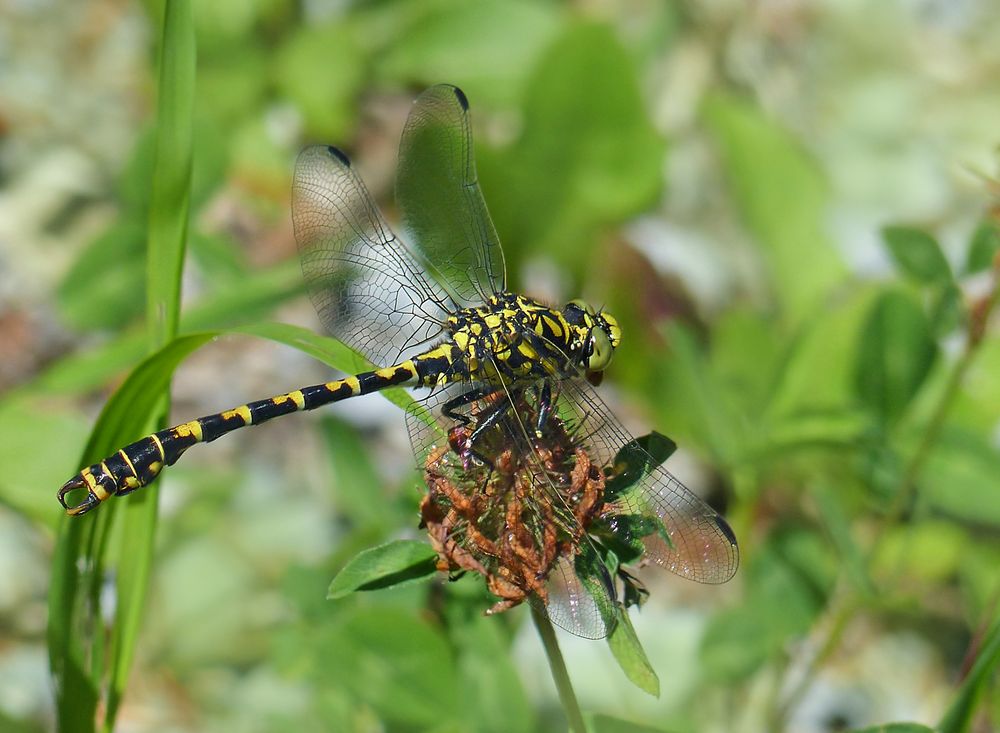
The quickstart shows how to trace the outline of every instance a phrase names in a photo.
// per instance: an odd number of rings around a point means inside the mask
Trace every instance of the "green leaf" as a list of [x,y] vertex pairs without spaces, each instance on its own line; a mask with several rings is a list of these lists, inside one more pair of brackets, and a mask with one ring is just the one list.
[[997,616],[981,642],[972,668],[962,683],[954,700],[938,725],[938,733],[964,733],[969,730],[973,715],[984,688],[989,683],[1000,664],[1000,616]]
[[826,233],[829,193],[821,171],[790,133],[780,127],[759,109],[733,97],[718,94],[709,98],[704,107],[705,122],[720,148],[732,194],[751,232],[759,244],[770,274],[771,284],[788,314],[799,318],[815,309],[835,285],[843,280],[847,271]]
[[923,725],[914,723],[889,723],[889,724],[867,727],[863,729],[855,729],[850,733],[936,733],[933,729]]
[[950,267],[935,238],[920,230],[898,226],[889,226],[882,229],[882,237],[894,261],[901,272],[922,284],[931,284],[948,282],[952,279]]
[[605,489],[605,499],[610,501],[637,484],[657,467],[665,462],[676,450],[677,446],[671,439],[654,431],[637,439],[632,440],[618,451],[613,463],[615,474],[607,483]]
[[655,697],[659,697],[660,691],[660,686],[658,677],[643,649],[633,627],[628,612],[618,604],[617,609],[617,624],[608,638],[608,643],[615,658],[630,681],[643,691]]
[[965,269],[968,274],[973,274],[984,271],[992,267],[996,257],[1000,251],[1000,226],[992,220],[984,220],[976,229],[970,242]]
[[[318,334],[306,328],[280,323],[258,323],[235,327],[232,331],[258,336],[291,346],[321,361],[334,368],[349,374],[372,369],[373,365],[352,349],[338,340]],[[380,391],[384,397],[404,410],[410,409],[416,401],[404,389],[398,387]]]
[[505,247],[508,270],[515,273],[519,254],[545,251],[576,274],[583,269],[597,232],[603,227],[621,221],[652,203],[661,189],[664,145],[646,112],[632,58],[609,26],[593,24],[573,24],[545,52],[525,90],[522,135],[499,153],[480,149],[477,156],[484,194]]
[[[123,217],[90,243],[82,252],[59,286],[57,300],[63,319],[77,330],[95,330],[121,327],[140,315],[145,301],[145,228],[139,218]],[[100,282],[100,297],[95,297],[93,289],[84,284]]]
[[437,553],[426,542],[411,540],[397,540],[363,551],[354,558],[335,576],[328,589],[327,599],[339,599],[356,591],[377,590],[428,578],[436,572]]
[[1000,467],[1000,453],[982,433],[948,425],[941,433],[937,445],[926,461],[920,482],[922,499],[937,511],[972,522],[1000,527]]
[[[88,661],[101,651],[100,645],[106,633],[103,628],[94,628],[104,617],[99,606],[102,587],[105,581],[104,568],[114,560],[106,557],[108,533],[119,513],[118,506],[134,503],[145,511],[155,500],[155,486],[141,491],[129,502],[111,503],[92,516],[84,518],[63,517],[53,559],[53,575],[50,587],[48,641],[51,669],[57,685],[57,710],[60,731],[90,731],[94,729],[98,692],[104,683],[105,670],[99,662]],[[104,458],[144,433],[161,404],[163,394],[177,365],[189,354],[212,337],[204,334],[175,340],[140,364],[108,401],[94,427],[79,466],[86,466]],[[133,569],[139,571],[150,555],[141,552],[146,543],[140,541],[138,545],[126,545],[128,554],[135,554]],[[129,623],[128,630],[134,634],[134,616],[121,617],[123,598],[117,609],[115,622]],[[124,639],[117,642],[119,664],[127,650]],[[150,529],[147,523],[139,520],[133,530]],[[116,676],[119,686],[124,677]],[[135,602],[132,594],[126,597]]]
[[395,518],[386,509],[385,503],[387,499],[378,490],[382,483],[369,455],[368,447],[356,428],[342,419],[330,415],[322,417],[321,428],[335,477],[334,488],[340,513],[350,517],[352,521],[367,528],[384,527]]
[[186,248],[193,162],[193,112],[196,68],[196,50],[190,3],[181,0],[165,4],[160,52],[155,160],[150,205],[147,262],[147,317],[154,349],[162,346],[178,332],[181,274]]
[[526,693],[516,666],[507,629],[496,617],[484,617],[480,606],[475,613],[458,623],[449,623],[447,627],[450,639],[458,657],[458,672],[465,686],[463,694],[458,702],[469,721],[475,721],[474,729],[483,733],[504,733],[534,730],[535,713]]
[[87,426],[83,420],[51,409],[51,402],[15,396],[0,401],[0,463],[4,468],[0,478],[0,500],[5,505],[54,530],[59,519],[53,499],[55,490],[76,468],[75,456],[83,447]]
[[560,18],[555,6],[515,0],[479,0],[474,3],[448,3],[435,7],[430,3],[427,12],[415,15],[385,52],[376,58],[380,75],[404,83],[419,81],[427,85],[444,81],[460,86],[477,105],[485,103],[509,103],[518,98],[526,77],[559,28]]
[[357,36],[347,24],[337,22],[321,25],[308,25],[298,30],[276,53],[272,67],[272,79],[279,92],[296,106],[303,118],[307,133],[320,139],[344,141],[350,134],[355,114],[354,98],[360,90],[363,78],[362,58]]
[[937,337],[943,337],[952,333],[961,326],[966,315],[964,299],[962,292],[959,287],[950,281],[944,285],[936,296],[929,315],[933,333]]
[[349,690],[355,698],[374,709],[390,730],[454,730],[445,726],[457,720],[461,708],[454,699],[461,690],[454,662],[454,652],[438,630],[409,612],[373,606],[354,610],[329,638],[321,640],[315,651],[321,662],[320,673],[326,687]]
[[702,641],[701,656],[706,672],[710,677],[730,681],[745,679],[758,672],[763,664],[787,647],[790,640],[807,632],[823,610],[837,574],[839,562],[825,541],[814,532],[794,526],[773,529],[766,545],[758,547],[754,561],[742,573],[746,589],[746,598],[739,606],[728,609],[714,616],[709,623]]
[[892,290],[884,293],[877,299],[862,330],[855,370],[855,391],[860,400],[885,422],[892,422],[901,416],[924,382],[937,356],[937,346],[932,337],[929,324],[919,303],[904,291]]

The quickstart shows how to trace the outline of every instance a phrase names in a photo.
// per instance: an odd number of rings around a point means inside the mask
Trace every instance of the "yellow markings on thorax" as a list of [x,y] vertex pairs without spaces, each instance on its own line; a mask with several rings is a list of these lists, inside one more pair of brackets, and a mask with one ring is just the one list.
[[485,316],[483,320],[487,328],[492,330],[497,329],[501,326],[502,319],[500,315],[496,313],[490,313]]
[[539,355],[535,348],[529,343],[525,341],[518,342],[518,351],[529,360],[537,359]]
[[561,340],[565,332],[562,325],[556,318],[548,315],[542,315],[540,318],[536,327],[536,332],[540,335],[544,335],[544,331],[546,327],[556,340]]

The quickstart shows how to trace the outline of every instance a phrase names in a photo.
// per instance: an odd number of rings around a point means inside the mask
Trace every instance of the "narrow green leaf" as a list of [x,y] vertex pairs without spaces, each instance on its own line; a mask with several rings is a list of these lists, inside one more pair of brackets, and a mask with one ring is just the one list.
[[181,273],[186,247],[193,152],[193,115],[196,62],[195,38],[190,5],[187,0],[173,0],[165,4],[160,52],[155,160],[149,222],[147,293],[147,317],[150,323],[152,343],[157,347],[164,345],[178,330]]
[[[188,333],[227,327],[261,317],[273,310],[274,306],[304,291],[304,285],[299,264],[292,259],[282,265],[249,275],[214,293],[185,312],[181,321],[181,332]],[[143,357],[148,340],[145,333],[132,330],[107,343],[63,358],[37,379],[32,388],[59,393],[80,392],[96,389]]]
[[335,576],[328,589],[327,599],[339,599],[355,591],[383,589],[428,578],[436,572],[437,553],[425,542],[409,540],[397,540],[362,552],[354,558]]
[[[117,514],[113,504],[87,518],[63,518],[53,559],[53,576],[50,588],[48,641],[51,667],[56,681],[58,726],[61,731],[94,730],[98,690],[103,687],[105,670],[90,667],[87,661],[106,631],[88,625],[100,622],[103,616],[99,607],[100,589],[105,580],[102,570],[109,561],[104,557],[106,537]],[[80,463],[81,467],[103,459],[147,430],[175,368],[187,355],[210,339],[211,333],[175,340],[140,364],[108,401],[94,427]],[[140,552],[135,546],[126,545],[127,553]],[[142,493],[156,492],[154,486]]]
[[[194,92],[196,73],[196,42],[189,0],[170,0],[164,7],[159,66],[155,160],[150,205],[147,262],[147,323],[153,349],[166,346],[177,333],[180,315],[181,276],[186,249],[193,161]],[[117,607],[110,638],[107,702],[103,728],[108,733],[113,730],[133,658],[147,592],[154,545],[158,503],[158,488],[146,492],[122,508],[122,550],[115,578]],[[165,383],[157,390],[161,399],[158,425],[163,427],[169,401],[169,384]]]
[[[373,365],[352,349],[336,339],[320,335],[308,329],[287,324],[273,323],[257,323],[235,328],[231,331],[258,336],[291,346],[313,357],[334,368],[349,374],[372,369]],[[380,392],[384,397],[404,410],[412,409],[416,401],[402,388],[390,388]]]
[[648,658],[634,630],[628,612],[618,604],[617,611],[617,624],[608,638],[608,644],[615,658],[630,681],[640,689],[655,697],[659,697],[660,691],[659,679]]
[[986,220],[979,225],[974,233],[969,245],[965,268],[968,275],[984,271],[991,267],[1000,250],[1000,226],[994,221]]
[[903,291],[892,290],[884,293],[877,299],[863,328],[855,369],[855,391],[860,400],[884,421],[890,422],[900,417],[920,388],[931,369],[937,354],[937,346],[932,337],[929,324],[919,303]]
[[882,229],[882,237],[895,263],[902,273],[923,284],[943,283],[952,280],[950,267],[935,238],[923,231],[911,228],[898,226],[889,226]]
[[964,733],[970,729],[972,717],[983,690],[1000,665],[1000,616],[998,616],[983,639],[974,663],[968,675],[962,683],[954,700],[938,725],[938,733]]

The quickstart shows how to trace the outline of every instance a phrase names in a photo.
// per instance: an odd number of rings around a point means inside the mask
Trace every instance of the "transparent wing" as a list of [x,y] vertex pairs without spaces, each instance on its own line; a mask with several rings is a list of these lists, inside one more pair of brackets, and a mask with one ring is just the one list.
[[[532,574],[544,582],[544,592],[532,591],[526,598],[544,610],[554,624],[578,636],[593,639],[606,637],[613,626],[616,600],[614,584],[586,536],[579,529],[580,521],[575,515],[563,481],[545,468],[546,461],[533,438],[540,409],[540,389],[533,387],[511,393],[501,385],[469,384],[452,384],[439,389],[407,411],[407,422],[414,452],[422,470],[433,463],[436,473],[446,472],[452,484],[464,486],[470,494],[504,470],[501,465],[514,463],[521,481],[530,486],[533,499],[518,506],[518,524],[535,527],[536,545],[514,562],[514,569],[522,568],[526,557],[533,558]],[[449,440],[458,425],[467,433],[499,407],[502,412],[494,427],[481,436],[476,445],[476,452],[497,464],[493,471],[476,463],[461,465]],[[490,491],[501,515],[510,516],[510,495],[501,495],[496,481]],[[551,525],[561,539],[546,556],[543,526]],[[512,568],[497,569],[505,563],[500,552],[493,562],[483,558],[483,565],[500,575]],[[481,529],[490,526],[489,512],[482,512]],[[557,443],[572,452],[573,443],[568,439]],[[449,456],[447,462],[434,459],[443,452]],[[507,523],[503,532],[511,534],[512,525]],[[444,415],[446,406],[452,416]]]
[[440,334],[443,320],[455,304],[427,274],[417,258],[390,230],[346,156],[335,147],[313,146],[301,151],[296,163],[292,194],[293,221],[305,279],[314,305],[328,331],[378,365],[393,364],[420,351]]
[[427,90],[416,100],[403,131],[396,184],[396,198],[403,214],[404,225],[424,254],[432,275],[463,305],[474,305],[505,289],[505,275],[502,249],[477,181],[467,100],[459,88],[439,84]]
[[[612,630],[609,621],[609,609],[613,607],[614,601],[605,583],[596,581],[585,583],[577,572],[574,561],[566,556],[560,557],[550,574],[546,587],[548,598],[546,604],[541,604],[550,620],[557,626],[577,636],[589,639],[604,639]],[[533,599],[533,603],[540,604],[540,599]]]
[[[619,514],[652,517],[661,521],[665,532],[650,534],[642,538],[645,549],[644,558],[683,577],[702,583],[716,584],[728,581],[736,572],[739,562],[738,548],[734,533],[724,518],[689,490],[665,468],[658,466],[614,501],[608,508]],[[596,462],[610,467],[619,450],[633,440],[589,384],[581,380],[570,380],[561,384],[557,410]]]

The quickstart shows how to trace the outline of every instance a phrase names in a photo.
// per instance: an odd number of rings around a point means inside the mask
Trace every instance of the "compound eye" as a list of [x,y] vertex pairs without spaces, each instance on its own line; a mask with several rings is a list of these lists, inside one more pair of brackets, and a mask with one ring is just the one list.
[[610,362],[613,352],[613,347],[607,333],[602,328],[595,328],[591,331],[590,338],[590,355],[588,361],[588,370],[595,372],[604,370]]

